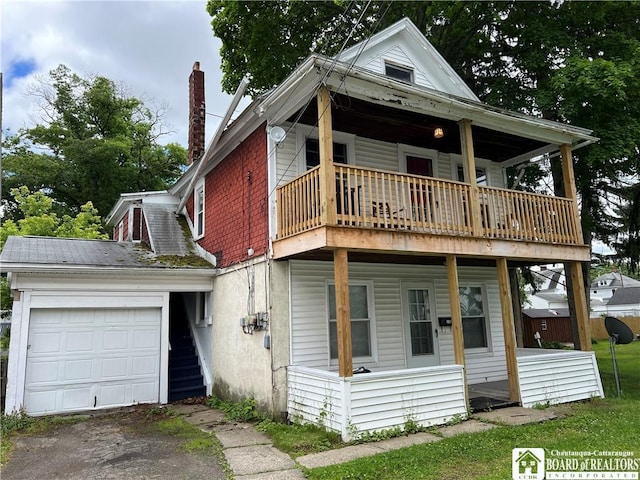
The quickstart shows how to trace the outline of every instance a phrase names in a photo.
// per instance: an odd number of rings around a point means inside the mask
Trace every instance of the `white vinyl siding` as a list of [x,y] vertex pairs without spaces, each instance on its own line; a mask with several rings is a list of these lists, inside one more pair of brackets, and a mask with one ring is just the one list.
[[365,168],[372,168],[393,171],[399,171],[398,162],[397,145],[386,142],[360,137],[356,137],[355,141],[356,153],[355,165]]
[[403,426],[410,419],[422,427],[446,423],[457,415],[466,417],[467,409],[465,402],[463,366],[453,365],[405,370],[362,374],[344,378],[340,377],[334,372],[321,371],[299,366],[288,367],[288,412],[291,418],[321,425],[332,430],[341,432],[343,440],[349,441],[363,433]]
[[517,363],[521,394],[522,406],[529,408],[537,405],[562,403],[588,399],[594,397],[603,397],[604,395],[594,352],[569,351],[565,352],[549,353],[535,349],[517,349]]
[[423,72],[415,67],[414,63],[409,55],[405,52],[401,46],[396,45],[385,51],[380,57],[372,58],[364,67],[378,73],[385,74],[385,62],[395,65],[413,69],[413,82],[419,85],[434,88],[433,84],[431,83]]
[[[364,366],[375,372],[406,368],[406,363],[401,301],[401,281],[424,281],[433,283],[437,317],[451,317],[446,267],[442,266],[349,263],[349,282],[368,280],[373,282],[377,349],[377,358],[374,362],[364,363],[354,362],[354,368]],[[292,364],[322,369],[336,369],[330,366],[328,344],[325,282],[333,280],[333,262],[309,261],[291,261],[291,310]],[[479,383],[506,379],[506,364],[496,268],[491,267],[459,267],[459,284],[482,285],[487,299],[486,312],[490,350],[482,352],[466,352],[468,383]],[[438,328],[441,365],[454,364],[453,339],[451,328]]]
[[[353,137],[353,146],[348,147],[347,155],[349,164],[366,168],[378,169],[390,171],[400,171],[400,162],[398,150],[398,144],[386,142],[368,138],[355,136],[334,131],[334,142],[348,144]],[[317,130],[304,125],[291,128],[285,139],[277,148],[276,161],[276,184],[281,185],[295,178],[304,171],[304,135],[317,137]],[[461,160],[459,155],[437,152],[437,157],[433,165],[435,177],[451,180],[457,180],[457,177],[452,176]],[[503,173],[500,164],[478,160],[478,165],[487,169],[489,186],[504,187]],[[458,130],[454,132],[445,132],[446,135],[459,135]],[[286,125],[282,128],[289,129]]]

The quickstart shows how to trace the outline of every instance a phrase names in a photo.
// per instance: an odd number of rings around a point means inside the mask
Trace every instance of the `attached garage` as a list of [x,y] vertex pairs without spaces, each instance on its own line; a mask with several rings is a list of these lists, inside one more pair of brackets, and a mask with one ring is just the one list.
[[161,323],[161,308],[131,309],[97,309],[31,309],[26,365],[24,405],[30,414],[59,413],[105,407],[114,407],[142,403],[159,402]]
[[149,252],[133,244],[105,241],[36,237],[9,237],[0,258],[2,270],[8,273],[14,301],[12,314],[5,412],[10,413],[24,408],[29,415],[39,415],[87,411],[145,403],[168,403],[170,298],[174,292],[211,292],[215,268],[165,265]]

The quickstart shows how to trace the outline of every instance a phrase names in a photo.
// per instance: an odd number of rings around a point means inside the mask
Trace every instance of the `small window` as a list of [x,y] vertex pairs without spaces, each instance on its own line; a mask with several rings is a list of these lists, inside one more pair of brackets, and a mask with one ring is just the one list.
[[413,83],[413,79],[414,73],[413,69],[385,62],[385,75],[398,80],[410,83]]
[[[476,167],[476,184],[480,186],[488,186],[486,169],[482,167]],[[457,179],[461,182],[465,182],[464,170],[463,166],[459,164],[457,167]]]
[[204,185],[203,185],[196,189],[195,196],[195,215],[196,219],[195,224],[195,233],[197,238],[204,236],[204,210],[205,202]]
[[[320,162],[319,143],[318,139],[307,138],[305,144],[305,150],[306,166],[307,170],[311,169],[317,166]],[[334,163],[347,164],[347,144],[333,142],[333,159]]]
[[488,342],[485,307],[483,293],[481,287],[461,287],[459,290],[459,297],[462,317],[464,341],[464,347],[467,349],[484,348],[488,348]]
[[[349,294],[352,342],[352,354],[354,358],[361,357],[369,357],[373,356],[372,349],[372,332],[371,328],[372,322],[369,297],[370,291],[368,284],[349,285]],[[338,359],[336,299],[335,290],[335,285],[331,284],[328,287],[329,313],[330,359]]]

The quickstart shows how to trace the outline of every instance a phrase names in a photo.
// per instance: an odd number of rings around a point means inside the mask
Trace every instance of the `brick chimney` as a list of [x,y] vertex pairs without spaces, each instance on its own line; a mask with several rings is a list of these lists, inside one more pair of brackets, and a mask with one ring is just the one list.
[[194,66],[189,78],[189,125],[188,148],[188,164],[190,165],[201,157],[205,150],[205,99],[204,72],[200,70],[199,62],[195,61]]

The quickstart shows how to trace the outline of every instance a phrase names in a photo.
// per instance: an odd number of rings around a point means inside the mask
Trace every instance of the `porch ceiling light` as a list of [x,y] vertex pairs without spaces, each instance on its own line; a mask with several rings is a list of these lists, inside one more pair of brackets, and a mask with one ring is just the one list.
[[434,138],[439,139],[444,137],[444,132],[443,128],[439,127],[436,127],[434,130]]

